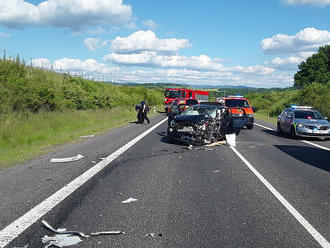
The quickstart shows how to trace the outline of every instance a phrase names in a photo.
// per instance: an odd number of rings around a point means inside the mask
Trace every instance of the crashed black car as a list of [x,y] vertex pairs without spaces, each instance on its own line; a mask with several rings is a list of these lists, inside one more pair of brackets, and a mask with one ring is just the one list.
[[231,112],[223,106],[214,103],[212,104],[203,104],[191,106],[180,114],[175,116],[168,124],[167,132],[170,141],[175,141],[175,140],[191,144],[199,144],[201,145],[211,143],[225,139],[225,135],[234,133],[238,134],[241,129],[247,123],[247,115],[245,114],[240,118],[233,118]]

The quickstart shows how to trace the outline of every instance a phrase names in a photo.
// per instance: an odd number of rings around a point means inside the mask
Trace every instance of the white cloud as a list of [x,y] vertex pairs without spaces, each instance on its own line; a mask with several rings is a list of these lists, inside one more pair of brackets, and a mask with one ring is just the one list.
[[151,30],[155,30],[160,26],[152,20],[148,20],[141,23],[147,28]]
[[330,4],[330,0],[283,0],[284,3],[288,5],[312,5],[321,6],[325,6]]
[[122,0],[50,0],[44,1],[37,5],[32,4],[23,0],[1,0],[0,9],[0,25],[13,28],[17,28],[29,26],[50,26],[71,28],[73,30],[77,30],[85,27],[105,25],[109,25],[128,22],[131,18],[132,13],[130,5],[124,5]]
[[100,45],[100,39],[95,38],[91,37],[86,39],[85,39],[84,43],[89,50],[91,51],[95,51]]
[[289,56],[285,57],[276,57],[271,60],[271,62],[265,62],[266,65],[284,71],[296,71],[299,64],[314,54],[316,53],[314,52],[298,52],[300,53],[295,53]]
[[320,30],[313,28],[305,28],[305,29],[292,36],[287,35],[283,34],[279,34],[275,35],[270,38],[263,39],[261,42],[261,47],[264,52],[269,53],[283,53],[296,52],[307,51],[309,52],[317,50],[322,45],[330,44],[330,32],[326,30]]
[[42,58],[38,59],[34,59],[32,62],[34,67],[42,67],[46,69],[54,69],[55,71],[64,72],[68,71],[71,72],[83,72],[100,73],[105,74],[115,72],[121,70],[117,67],[113,67],[102,63],[100,63],[94,59],[87,59],[83,61],[78,59],[66,58],[55,60],[52,64],[48,59]]
[[77,74],[96,79],[105,79],[115,81],[132,81],[138,83],[147,83],[164,82],[196,84],[231,85],[240,85],[260,87],[280,87],[291,86],[293,83],[293,74],[290,72],[282,72],[271,70],[271,71],[265,66],[258,66],[244,67],[240,66],[234,67],[224,67],[219,71],[209,71],[181,68],[139,69],[122,68],[110,66],[99,62],[93,59],[89,59],[82,61],[78,59],[66,58],[61,59],[51,62],[48,59],[42,58],[33,61],[34,66],[42,67],[46,69],[53,69],[60,72],[70,72],[70,74]]
[[148,67],[171,68],[182,68],[200,70],[219,70],[223,67],[219,59],[212,59],[205,55],[187,57],[183,56],[173,55],[160,55],[152,51],[143,52],[134,54],[122,54],[112,53],[108,55],[103,58],[107,61],[117,64],[125,65],[142,66]]
[[162,52],[171,53],[176,52],[181,49],[189,47],[191,45],[187,39],[158,39],[153,31],[147,30],[149,31],[138,31],[134,33],[127,37],[116,37],[113,41],[111,45],[111,49],[116,53],[136,53],[148,51]]
[[9,38],[12,36],[9,34],[4,32],[0,32],[0,38]]

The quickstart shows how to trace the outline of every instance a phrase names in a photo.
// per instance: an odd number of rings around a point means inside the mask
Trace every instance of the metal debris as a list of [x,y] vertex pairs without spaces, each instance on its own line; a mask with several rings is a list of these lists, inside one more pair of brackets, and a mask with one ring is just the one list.
[[193,145],[190,144],[187,148],[189,150],[193,150],[194,149]]
[[97,232],[89,234],[92,236],[96,236],[109,235],[121,235],[121,234],[125,235],[125,232],[121,231],[104,231],[100,232]]
[[83,238],[88,238],[89,236],[81,232],[75,231],[67,231],[64,229],[59,229],[57,230],[55,229],[49,224],[44,220],[42,220],[43,225],[50,231],[55,233],[58,234],[66,234],[79,236]]
[[79,136],[79,138],[91,138],[95,136],[96,135],[86,135],[82,136]]
[[70,162],[77,161],[83,158],[84,158],[84,156],[80,154],[77,155],[72,157],[64,158],[52,158],[50,161],[50,162],[55,163]]
[[223,141],[219,141],[204,145],[206,147],[212,147],[216,146],[225,145],[226,143],[226,142],[224,139]]
[[69,234],[59,234],[52,237],[45,235],[42,239],[42,243],[47,244],[45,247],[46,248],[52,247],[53,246],[61,248],[62,247],[70,246],[75,245],[83,241],[79,236],[77,236]]
[[137,199],[133,198],[129,198],[126,200],[122,201],[122,203],[129,203],[137,201]]
[[219,170],[216,170],[212,172],[217,173],[221,171]]
[[153,238],[155,237],[155,233],[149,233],[147,234],[143,237],[148,237],[149,236]]

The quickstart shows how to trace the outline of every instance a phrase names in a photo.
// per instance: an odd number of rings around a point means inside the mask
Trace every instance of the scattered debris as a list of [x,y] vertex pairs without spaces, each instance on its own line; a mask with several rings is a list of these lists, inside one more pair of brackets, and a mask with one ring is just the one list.
[[47,221],[42,220],[42,224],[46,227],[45,228],[52,232],[53,232],[57,234],[67,234],[79,236],[83,238],[88,238],[89,236],[81,232],[75,231],[67,231],[64,229],[57,229],[59,230],[54,229],[51,225],[46,222]]
[[[86,239],[92,236],[111,235],[115,235],[126,234],[122,231],[105,231],[92,233],[89,235],[87,235],[81,232],[75,231],[68,231],[65,229],[55,229],[49,224],[45,221],[43,220],[42,222],[45,228],[50,231],[57,234],[58,235],[56,235],[52,237],[45,235],[42,239],[42,243],[47,244],[44,248],[48,248],[53,246],[61,248],[61,247],[70,246],[77,244],[84,240],[80,238],[82,238]],[[29,246],[25,246],[21,248],[26,248]]]
[[77,161],[83,158],[84,158],[84,156],[80,154],[77,155],[72,157],[64,158],[52,158],[50,161],[50,162],[55,163],[70,162]]
[[28,248],[29,246],[29,244],[27,244],[21,247],[16,247],[16,246],[12,248]]
[[97,161],[92,161],[93,164],[97,163],[95,162]]
[[193,145],[190,144],[187,148],[187,149],[192,150],[193,150],[194,146],[193,148]]
[[236,145],[236,134],[228,134],[224,135],[226,136],[227,145],[235,147]]
[[126,200],[122,201],[122,203],[129,203],[137,201],[137,199],[133,198],[129,198]]
[[102,231],[104,232],[99,232],[91,233],[91,236],[95,236],[110,235],[121,235],[121,234],[125,235],[125,232],[121,231]]
[[147,234],[143,237],[148,237],[149,236],[153,238],[155,237],[155,233],[149,233]]
[[225,145],[226,143],[226,142],[224,139],[223,141],[219,141],[204,145],[206,147],[212,147],[216,146]]
[[219,170],[216,170],[212,172],[217,173],[221,171]]
[[91,138],[95,136],[96,135],[86,135],[82,136],[79,136],[79,138]]
[[83,241],[79,236],[75,236],[70,234],[59,234],[52,237],[45,235],[42,239],[42,243],[47,244],[45,247],[46,248],[52,247],[53,246],[61,248],[62,247],[71,246],[79,243]]

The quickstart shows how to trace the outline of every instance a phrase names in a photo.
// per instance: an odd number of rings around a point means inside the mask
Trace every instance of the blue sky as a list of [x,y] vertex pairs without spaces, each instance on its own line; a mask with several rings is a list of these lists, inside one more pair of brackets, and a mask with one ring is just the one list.
[[210,0],[206,1],[176,0],[50,0],[0,0],[0,49],[10,55],[19,54],[34,65],[59,71],[68,71],[89,77],[100,75],[105,75],[107,79],[140,82],[170,82],[196,84],[219,84],[242,85],[261,87],[287,87],[293,85],[293,76],[297,69],[297,65],[317,51],[318,47],[330,43],[330,0],[238,0],[232,1]]

